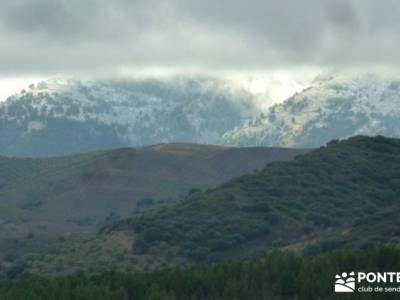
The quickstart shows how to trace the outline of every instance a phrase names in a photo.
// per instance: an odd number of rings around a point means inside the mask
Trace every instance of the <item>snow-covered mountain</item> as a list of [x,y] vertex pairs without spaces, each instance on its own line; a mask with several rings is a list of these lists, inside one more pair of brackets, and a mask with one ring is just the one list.
[[355,135],[380,135],[400,137],[400,78],[371,75],[336,75],[317,78],[308,88],[262,113],[254,96],[232,83],[218,79],[202,77],[178,77],[166,79],[147,79],[108,81],[50,80],[34,85],[0,103],[0,155],[23,156],[39,156],[60,155],[102,149],[173,142],[185,142],[247,146],[317,147],[333,139],[344,138]]
[[221,141],[226,144],[245,146],[253,146],[257,145],[268,146],[311,147],[319,146],[333,139],[344,138],[356,135],[383,135],[391,137],[400,137],[400,78],[379,77],[375,75],[365,74],[361,75],[333,75],[317,78],[310,87],[293,96],[282,103],[273,106],[265,113],[237,128],[226,133]]
[[257,116],[256,109],[252,96],[243,90],[235,88],[227,82],[211,78],[181,78],[161,79],[150,79],[115,81],[96,81],[52,80],[33,85],[19,94],[10,97],[4,102],[0,103],[0,154],[16,156],[37,156],[58,155],[125,146],[139,146],[160,143],[175,142],[216,143],[224,133],[239,125],[245,120]]

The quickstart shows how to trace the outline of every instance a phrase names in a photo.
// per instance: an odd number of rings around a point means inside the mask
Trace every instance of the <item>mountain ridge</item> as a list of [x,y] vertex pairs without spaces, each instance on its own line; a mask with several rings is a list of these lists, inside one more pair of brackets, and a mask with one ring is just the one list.
[[118,81],[50,80],[33,85],[19,94],[9,97],[7,101],[0,103],[0,154],[22,157],[27,156],[42,157],[87,152],[93,150],[143,146],[161,143],[199,143],[241,146],[262,146],[308,148],[318,147],[333,139],[341,139],[356,135],[400,137],[400,79],[395,76],[380,76],[369,74],[335,74],[318,77],[304,90],[265,111],[260,106],[260,98],[226,80],[204,77],[183,77],[179,78],[122,80]]
[[63,155],[102,149],[150,145],[158,143],[185,142],[213,144],[217,142],[224,132],[245,120],[255,115],[256,108],[253,97],[242,89],[236,88],[225,81],[213,78],[202,77],[164,79],[101,80],[93,81],[67,80],[51,80],[32,85],[28,89],[8,98],[5,102],[0,103],[0,153],[5,155],[20,156],[46,156]]
[[326,143],[333,139],[341,139],[357,135],[400,137],[400,79],[396,77],[379,76],[371,74],[353,75],[344,75],[335,74],[327,76],[320,76],[307,88],[279,104],[273,106],[253,120],[226,133],[222,138],[222,144],[241,146],[263,146],[304,147],[317,147]]

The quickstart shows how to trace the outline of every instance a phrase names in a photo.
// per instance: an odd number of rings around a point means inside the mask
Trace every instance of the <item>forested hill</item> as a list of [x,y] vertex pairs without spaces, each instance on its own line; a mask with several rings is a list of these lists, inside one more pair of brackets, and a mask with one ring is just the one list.
[[298,157],[294,161],[270,163],[265,169],[254,174],[242,176],[232,180],[215,189],[193,193],[177,204],[146,212],[142,217],[121,223],[113,229],[132,228],[135,233],[135,250],[139,253],[173,253],[191,260],[208,261],[257,255],[274,246],[300,247],[317,245],[317,241],[330,239],[331,247],[343,246],[351,243],[359,246],[371,241],[368,236],[374,237],[374,241],[381,241],[397,243],[400,231],[399,222],[395,217],[400,210],[399,196],[400,190],[400,140],[381,137],[370,138],[359,136],[342,141],[332,141],[326,146]]
[[[76,271],[99,272],[114,270],[130,271],[151,270],[167,265],[172,266],[228,260],[239,260],[262,256],[270,249],[281,248],[311,256],[337,249],[365,248],[370,244],[386,243],[398,245],[400,240],[400,208],[398,196],[400,192],[400,139],[355,137],[342,141],[332,141],[326,146],[301,155],[290,161],[272,162],[260,171],[233,179],[215,188],[204,190],[193,190],[178,202],[161,204],[145,209],[141,215],[105,226],[98,236],[85,240],[67,240],[58,244],[51,251],[37,255],[26,255],[15,261],[4,263],[3,273],[11,277],[25,274],[56,275],[69,274]],[[174,147],[168,146],[162,151],[173,151]],[[229,160],[234,166],[237,160],[233,157]],[[124,169],[131,165],[124,164]]]
[[[96,236],[98,229],[121,218],[131,217],[150,207],[173,201],[192,190],[211,188],[231,178],[262,168],[269,162],[277,160],[289,160],[305,150],[270,148],[235,148],[219,146],[191,144],[160,144],[141,148],[126,148],[93,152],[78,155],[47,158],[14,158],[0,157],[0,274],[10,269],[21,270],[25,269],[14,266],[23,265],[31,253],[42,253],[47,246],[67,238],[68,242],[74,240],[77,235]],[[112,237],[109,243],[100,243],[103,247],[116,244]],[[60,260],[67,270],[71,269],[71,263]],[[91,248],[89,255],[99,258]],[[107,262],[112,258],[107,252]],[[77,250],[80,259],[85,258]],[[87,260],[81,265],[88,266]],[[15,262],[17,258],[24,263]],[[57,244],[54,248],[63,248]],[[40,273],[44,271],[33,268]],[[52,267],[57,265],[52,261]],[[104,266],[99,263],[94,266]],[[66,252],[70,254],[69,248]]]

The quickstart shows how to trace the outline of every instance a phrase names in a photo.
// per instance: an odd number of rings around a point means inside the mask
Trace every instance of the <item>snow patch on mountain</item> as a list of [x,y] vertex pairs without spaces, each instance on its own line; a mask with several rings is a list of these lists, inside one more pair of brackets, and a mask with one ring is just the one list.
[[272,106],[265,114],[261,114],[253,120],[226,133],[221,141],[226,144],[245,146],[263,145],[268,146],[315,147],[337,138],[344,138],[355,135],[383,135],[395,137],[400,137],[400,78],[385,77],[369,74],[355,75],[334,75],[317,78],[310,87],[296,94],[280,104]]
[[[152,144],[172,142],[217,143],[225,132],[239,125],[247,119],[253,118],[258,112],[253,96],[244,90],[235,87],[224,81],[213,78],[179,78],[128,80],[113,81],[50,80],[33,85],[20,93],[10,97],[4,102],[0,103],[0,142],[0,153],[14,155],[43,155],[62,154],[85,151],[95,149],[125,146],[140,146]],[[48,149],[46,151],[46,144],[51,144]],[[69,143],[65,150],[63,145]],[[65,142],[61,140],[63,135]],[[36,145],[40,142],[44,145]]]

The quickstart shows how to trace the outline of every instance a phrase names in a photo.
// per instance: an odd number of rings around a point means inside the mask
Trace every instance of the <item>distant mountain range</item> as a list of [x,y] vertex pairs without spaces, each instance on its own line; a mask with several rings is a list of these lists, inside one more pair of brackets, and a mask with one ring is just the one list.
[[241,124],[244,120],[254,117],[257,112],[253,97],[243,90],[236,88],[224,81],[212,78],[177,78],[159,80],[155,79],[107,81],[49,80],[30,87],[0,103],[0,154],[12,156],[48,156],[61,155],[128,146],[139,146],[172,142],[201,143],[216,144],[225,132]]
[[370,75],[351,76],[347,75],[334,75],[317,78],[310,87],[295,95],[280,104],[272,106],[266,113],[262,113],[256,118],[245,124],[226,133],[222,140],[223,144],[242,146],[259,146],[316,147],[324,144],[333,139],[345,138],[356,135],[366,135],[370,136],[381,135],[392,137],[400,137],[400,79]]
[[216,144],[244,146],[317,147],[333,139],[339,139],[357,135],[400,137],[400,79],[370,75],[335,75],[316,78],[309,87],[281,103],[271,107],[266,111],[261,109],[255,96],[225,80],[205,77],[178,77],[166,79],[106,80],[90,81],[68,80],[51,80],[34,85],[0,103],[0,154],[11,156],[32,156],[37,157],[72,154],[96,150],[174,142]]

